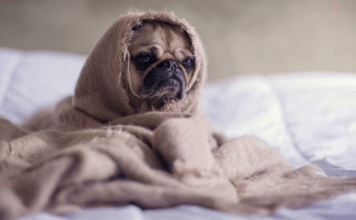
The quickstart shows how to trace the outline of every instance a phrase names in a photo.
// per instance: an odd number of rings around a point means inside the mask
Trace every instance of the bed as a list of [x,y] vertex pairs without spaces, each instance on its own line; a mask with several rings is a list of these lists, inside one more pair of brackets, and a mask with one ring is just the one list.
[[[356,74],[335,72],[302,72],[274,75],[260,75],[256,74],[228,79],[217,82],[208,83],[203,90],[202,104],[214,127],[230,137],[245,135],[253,135],[259,137],[280,151],[283,156],[292,164],[297,167],[312,163],[316,164],[323,168],[328,175],[341,176],[351,176],[356,174]],[[34,51],[28,52],[3,48],[0,51],[0,116],[10,119],[13,123],[20,123],[41,107],[48,105],[72,93],[81,68],[86,57],[73,54],[44,51]],[[22,220],[61,220],[128,219],[132,220],[155,219],[221,219],[225,220],[256,219],[356,219],[356,193],[339,196],[331,200],[316,203],[302,209],[294,209],[281,208],[273,216],[237,216],[190,205],[184,205],[163,209],[143,210],[134,205],[115,207],[88,209],[75,213],[59,216],[46,213],[40,213],[20,218]]]

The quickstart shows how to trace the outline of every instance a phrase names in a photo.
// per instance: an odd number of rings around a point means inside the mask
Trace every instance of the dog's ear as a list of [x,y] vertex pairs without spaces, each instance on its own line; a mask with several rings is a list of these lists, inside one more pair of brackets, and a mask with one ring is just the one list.
[[138,24],[136,26],[135,24],[132,28],[133,31],[136,31],[142,26]]
[[132,29],[134,32],[139,30],[143,25],[143,22],[142,22],[138,24],[135,24],[132,28]]

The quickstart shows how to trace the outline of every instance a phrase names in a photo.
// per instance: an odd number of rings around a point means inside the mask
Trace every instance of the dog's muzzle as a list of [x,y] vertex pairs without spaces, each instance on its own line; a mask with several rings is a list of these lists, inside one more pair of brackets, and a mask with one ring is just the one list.
[[158,98],[163,100],[176,99],[183,99],[186,94],[186,81],[184,75],[178,66],[177,61],[168,59],[163,61],[150,71],[144,80],[143,85],[140,89],[140,94],[142,98],[147,99]]

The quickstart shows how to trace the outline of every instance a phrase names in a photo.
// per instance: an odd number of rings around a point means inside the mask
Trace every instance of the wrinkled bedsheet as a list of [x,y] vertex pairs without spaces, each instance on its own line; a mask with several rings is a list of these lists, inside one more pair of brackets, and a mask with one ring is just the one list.
[[[253,135],[259,137],[279,150],[286,159],[296,167],[314,163],[323,168],[328,175],[343,176],[356,175],[356,74],[331,72],[303,72],[265,76],[256,74],[249,76],[239,77],[208,84],[205,88],[203,94],[203,106],[211,121],[218,129],[230,137],[235,137],[243,135]],[[16,123],[20,123],[39,108],[55,102],[73,91],[80,70],[85,60],[84,56],[62,53],[39,51],[30,52],[8,49],[0,49],[0,115],[7,118]],[[131,219],[135,220],[148,219],[287,219],[356,219],[356,193],[339,196],[329,201],[319,202],[309,207],[296,210],[281,208],[275,215],[266,217],[256,216],[238,216],[187,205],[164,209],[142,210],[138,207],[133,205],[115,208],[105,208],[87,209],[81,212],[60,216],[43,213],[21,218],[21,220],[40,219],[56,220],[93,219]],[[221,109],[225,110],[222,114]]]

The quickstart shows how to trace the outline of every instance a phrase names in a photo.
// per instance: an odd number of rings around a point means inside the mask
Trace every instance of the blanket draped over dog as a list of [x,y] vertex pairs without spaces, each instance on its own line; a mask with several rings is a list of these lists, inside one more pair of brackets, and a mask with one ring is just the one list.
[[[143,208],[155,208],[186,204],[198,205],[209,208],[237,213],[268,213],[281,206],[301,207],[311,202],[354,190],[356,186],[356,178],[345,178],[327,177],[320,168],[312,165],[295,169],[276,152],[262,141],[251,137],[243,137],[229,140],[211,130],[200,107],[200,95],[206,76],[206,63],[202,45],[194,29],[186,22],[167,12],[149,12],[126,15],[119,19],[105,34],[88,58],[77,83],[74,96],[66,98],[55,106],[41,110],[22,126],[18,127],[4,119],[0,119],[0,219],[5,219],[40,211],[59,213],[73,211],[84,207],[115,206],[133,203]],[[196,64],[192,78],[187,87],[187,94],[184,99],[170,103],[164,109],[140,113],[130,104],[130,76],[128,68],[130,57],[128,46],[132,37],[134,27],[146,21],[158,21],[178,26],[185,32],[190,41]]]

